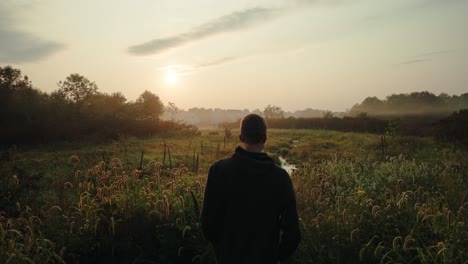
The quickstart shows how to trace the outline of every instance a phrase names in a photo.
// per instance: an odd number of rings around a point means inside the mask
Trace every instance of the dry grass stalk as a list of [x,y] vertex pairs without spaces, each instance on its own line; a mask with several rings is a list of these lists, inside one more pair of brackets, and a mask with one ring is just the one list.
[[66,189],[71,188],[69,189],[73,188],[73,184],[71,182],[67,182],[65,183],[64,184],[64,189]]
[[350,241],[353,242],[355,238],[359,235],[359,229],[355,229],[351,231],[350,234]]
[[16,185],[19,185],[19,179],[17,175],[13,175],[12,177],[13,181]]
[[68,164],[70,164],[74,161],[77,161],[75,162],[80,163],[80,160],[78,156],[76,155],[71,155],[68,159]]

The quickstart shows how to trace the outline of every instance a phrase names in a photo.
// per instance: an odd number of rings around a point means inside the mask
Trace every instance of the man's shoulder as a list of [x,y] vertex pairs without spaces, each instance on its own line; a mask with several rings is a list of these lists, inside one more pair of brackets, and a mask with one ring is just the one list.
[[210,166],[213,168],[223,168],[227,167],[232,166],[232,165],[234,161],[233,157],[231,157],[227,158],[221,159],[215,162]]
[[284,179],[289,179],[290,177],[287,171],[283,168],[277,164],[274,164],[273,170],[273,174]]

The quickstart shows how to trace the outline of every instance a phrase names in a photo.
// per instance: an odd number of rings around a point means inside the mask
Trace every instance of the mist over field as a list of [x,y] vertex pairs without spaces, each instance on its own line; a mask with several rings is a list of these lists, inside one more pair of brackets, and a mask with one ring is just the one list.
[[135,101],[128,101],[120,91],[110,94],[101,92],[97,84],[81,74],[71,74],[58,84],[58,89],[49,94],[34,88],[33,82],[19,70],[10,66],[0,67],[1,110],[0,121],[4,129],[0,130],[1,144],[8,147],[13,144],[45,144],[54,142],[86,140],[96,142],[104,140],[114,140],[122,136],[130,136],[145,137],[170,133],[174,131],[193,133],[199,128],[218,129],[231,129],[238,126],[240,118],[250,113],[255,113],[265,117],[271,128],[300,128],[327,129],[342,131],[380,133],[384,132],[388,122],[394,120],[400,124],[400,135],[437,136],[436,123],[459,111],[468,107],[468,93],[453,96],[443,93],[437,96],[428,92],[414,92],[407,94],[392,94],[381,100],[375,97],[367,97],[360,103],[356,103],[346,112],[334,112],[327,110],[308,109],[292,112],[287,112],[277,105],[268,105],[261,110],[233,110],[193,108],[186,111],[179,109],[172,101],[165,105],[157,94],[145,90]]

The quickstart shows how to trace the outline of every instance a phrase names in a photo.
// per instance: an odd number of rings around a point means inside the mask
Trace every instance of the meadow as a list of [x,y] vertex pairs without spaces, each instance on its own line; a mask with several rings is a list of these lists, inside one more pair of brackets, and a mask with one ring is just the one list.
[[[1,152],[0,161],[0,263],[85,263],[92,262],[139,263],[215,263],[210,246],[201,234],[198,218],[208,169],[211,163],[218,159],[230,156],[238,142],[236,138],[225,140],[223,135],[214,135],[202,130],[200,136],[179,135],[141,139],[122,137],[112,142],[96,145],[69,143],[31,147],[12,147]],[[277,161],[280,156],[297,167],[290,175],[295,188],[303,239],[290,263],[468,263],[467,195],[468,157],[466,148],[455,145],[436,142],[429,138],[337,132],[322,130],[273,130],[269,132],[266,150]]]

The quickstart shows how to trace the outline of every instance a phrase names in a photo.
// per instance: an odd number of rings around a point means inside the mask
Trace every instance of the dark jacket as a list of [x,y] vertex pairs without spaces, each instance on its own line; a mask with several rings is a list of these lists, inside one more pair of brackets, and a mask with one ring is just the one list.
[[249,263],[275,263],[279,260],[284,260],[293,254],[300,240],[300,235],[296,205],[295,195],[289,175],[285,170],[275,164],[271,158],[264,153],[253,153],[238,147],[232,157],[216,162],[211,166],[208,176],[201,218],[204,235],[212,244],[219,264],[232,263],[240,264]]

